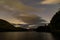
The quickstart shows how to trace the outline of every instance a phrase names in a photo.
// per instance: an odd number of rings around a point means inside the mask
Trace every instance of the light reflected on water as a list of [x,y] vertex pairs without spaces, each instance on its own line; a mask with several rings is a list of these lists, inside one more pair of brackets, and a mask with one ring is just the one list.
[[51,34],[49,33],[36,32],[0,32],[0,40],[53,40],[53,38]]

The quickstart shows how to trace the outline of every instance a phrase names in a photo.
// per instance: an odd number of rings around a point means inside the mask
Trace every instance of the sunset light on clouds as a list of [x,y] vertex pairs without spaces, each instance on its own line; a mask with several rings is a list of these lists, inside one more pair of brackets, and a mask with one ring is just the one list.
[[[49,23],[52,17],[56,12],[56,10],[57,12],[60,7],[60,3],[59,5],[60,1],[60,0],[0,0],[0,19],[4,19],[12,23],[20,24],[18,23],[23,24],[28,23],[27,20],[25,23],[25,20],[26,19],[26,20],[29,19],[27,18],[27,19],[25,18],[24,17],[24,21],[21,17],[21,16],[25,16],[26,17],[26,16],[29,17],[30,16],[30,18],[31,18],[35,17],[33,18],[40,17],[45,20],[48,22],[46,23]],[[20,14],[20,18],[21,19],[17,19],[16,16],[18,16],[18,18]],[[37,16],[31,16],[30,15],[30,14],[35,15]],[[32,20],[28,20],[29,21],[30,21]]]
[[45,0],[40,3],[42,4],[59,4],[60,2],[60,0]]

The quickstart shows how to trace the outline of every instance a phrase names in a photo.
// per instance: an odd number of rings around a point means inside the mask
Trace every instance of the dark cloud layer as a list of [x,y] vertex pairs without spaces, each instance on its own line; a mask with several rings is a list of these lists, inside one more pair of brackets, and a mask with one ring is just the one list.
[[[59,8],[60,8],[60,4],[58,4],[60,0],[55,0],[55,3],[53,2],[53,3],[50,2],[54,1],[54,0],[0,0],[0,18],[6,19],[7,20],[11,22],[17,22],[17,23],[20,23],[23,22],[23,21],[26,22],[26,20],[28,20],[28,22],[27,23],[31,22],[32,19],[32,22],[34,22],[33,20],[35,20],[36,21],[37,20],[37,21],[40,21],[40,17],[44,18],[45,20],[47,20],[48,23],[54,14],[56,13],[56,11],[58,11]],[[36,14],[38,17],[31,18],[30,16],[29,17],[23,16],[21,17],[21,15],[19,16],[19,14],[21,14],[22,11],[22,14],[26,14],[27,15],[27,14]],[[12,15],[17,15],[18,16],[18,18],[15,18],[15,16]],[[19,20],[19,21],[14,21],[14,20]],[[31,19],[29,19],[30,17]],[[35,20],[35,18],[37,19]],[[21,19],[22,21],[20,21]],[[47,2],[45,3],[45,2]],[[18,19],[18,18],[20,18]],[[57,1],[57,2],[56,2]],[[32,16],[33,17],[33,16]],[[29,20],[28,19],[29,19]],[[20,22],[19,21],[20,21]]]
[[19,20],[21,20],[26,23],[31,24],[39,24],[43,22],[47,22],[45,20],[38,16],[33,14],[20,14],[18,15],[19,14],[15,15],[15,19],[16,18]]
[[19,0],[26,5],[33,5],[39,2],[44,1],[42,0]]

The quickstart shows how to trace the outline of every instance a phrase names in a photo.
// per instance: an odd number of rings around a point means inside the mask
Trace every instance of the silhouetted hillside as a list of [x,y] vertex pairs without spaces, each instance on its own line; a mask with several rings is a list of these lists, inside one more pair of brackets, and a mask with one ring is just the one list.
[[8,22],[4,20],[0,19],[0,31],[8,31],[15,30],[14,26]]
[[27,31],[29,30],[19,27],[15,27],[11,24],[8,22],[4,20],[0,19],[0,31]]
[[49,25],[48,25],[51,29],[52,31],[59,30],[60,30],[60,11],[59,11],[53,16],[52,20],[51,20]]
[[52,34],[56,39],[56,40],[60,40],[60,11],[59,11],[53,16],[52,20],[51,20],[49,25],[47,26],[51,28],[50,29]]
[[29,31],[27,29],[19,27],[18,28],[17,26],[16,31]]
[[40,26],[36,29],[34,30],[37,32],[50,32],[49,28],[47,27],[49,26]]

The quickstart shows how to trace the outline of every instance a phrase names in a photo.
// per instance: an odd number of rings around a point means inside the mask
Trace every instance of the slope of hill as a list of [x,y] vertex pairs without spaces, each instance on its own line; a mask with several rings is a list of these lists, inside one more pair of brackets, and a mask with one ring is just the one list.
[[4,20],[0,19],[0,31],[10,31],[8,30],[12,31],[10,30],[15,30],[15,27],[11,24],[8,22]]

